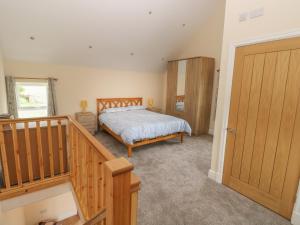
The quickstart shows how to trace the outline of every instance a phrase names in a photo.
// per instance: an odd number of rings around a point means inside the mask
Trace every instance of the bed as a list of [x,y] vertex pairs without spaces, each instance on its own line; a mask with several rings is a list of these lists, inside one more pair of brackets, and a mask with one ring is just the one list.
[[128,157],[132,157],[132,149],[140,146],[175,138],[179,138],[182,143],[183,141],[184,133],[191,134],[191,129],[188,123],[184,120],[171,116],[149,111],[143,106],[142,98],[102,98],[97,100],[97,108],[98,126],[102,129],[106,131],[123,144],[126,145],[128,153]]

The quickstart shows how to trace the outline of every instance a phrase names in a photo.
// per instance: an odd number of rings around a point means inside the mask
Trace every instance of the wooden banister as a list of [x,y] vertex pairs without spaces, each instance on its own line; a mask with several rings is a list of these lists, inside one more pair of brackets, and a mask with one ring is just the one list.
[[119,158],[106,162],[105,165],[106,190],[105,195],[107,212],[107,216],[106,221],[107,225],[130,225],[131,219],[131,195],[130,188],[131,172],[133,169],[133,165],[124,158]]
[[70,115],[68,118],[70,122],[71,122],[73,126],[77,128],[77,129],[87,140],[96,150],[97,152],[103,156],[106,160],[110,160],[115,158],[113,154],[109,151],[90,133],[79,123],[72,117]]
[[4,186],[0,188],[0,200],[43,189],[66,182],[71,181],[83,220],[86,221],[85,225],[136,225],[138,192],[140,188],[140,179],[132,173],[133,165],[124,158],[118,159],[81,125],[70,116],[57,116],[40,118],[0,120],[0,140],[1,166],[2,166]]
[[[67,154],[67,129],[68,117],[64,116],[56,116],[54,117],[23,119],[16,119],[0,120],[0,142],[1,158],[2,172],[1,177],[4,181],[4,186],[0,188],[0,200],[19,195],[29,191],[39,189],[36,187],[45,187],[51,182],[56,184],[66,180],[65,175],[69,176],[69,172],[67,164],[68,162],[62,158]],[[54,165],[54,161],[59,161],[59,164]],[[54,159],[54,152],[57,157]]]
[[46,121],[50,120],[51,121],[56,121],[60,119],[61,120],[69,119],[70,116],[66,116],[67,115],[63,116],[59,116],[43,117],[27,118],[10,119],[6,119],[0,120],[0,124],[5,124],[18,123],[33,122]]
[[106,218],[106,209],[102,209],[101,211],[88,221],[83,224],[84,225],[95,225],[100,224],[100,222],[104,221]]

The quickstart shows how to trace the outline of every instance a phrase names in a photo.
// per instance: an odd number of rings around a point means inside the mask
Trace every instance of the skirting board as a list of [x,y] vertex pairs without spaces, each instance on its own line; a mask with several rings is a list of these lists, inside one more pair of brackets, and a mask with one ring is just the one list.
[[216,182],[221,184],[222,182],[222,176],[219,176],[221,175],[217,172],[211,169],[210,169],[208,173],[208,177]]
[[300,213],[296,212],[294,212],[291,219],[291,223],[294,225],[300,225]]
[[208,132],[208,134],[213,135],[214,135],[214,129],[212,128],[210,128]]
[[218,178],[217,173],[218,172],[216,172],[211,169],[210,169],[208,173],[208,177],[213,180],[217,182],[217,176]]

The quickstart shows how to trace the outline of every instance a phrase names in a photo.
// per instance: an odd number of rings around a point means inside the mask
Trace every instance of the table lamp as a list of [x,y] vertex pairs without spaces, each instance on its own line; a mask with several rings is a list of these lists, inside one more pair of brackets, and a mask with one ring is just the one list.
[[154,99],[153,98],[149,98],[148,101],[148,108],[152,108],[154,104]]
[[80,103],[81,110],[82,112],[86,112],[87,106],[88,108],[88,104],[87,100],[81,100]]

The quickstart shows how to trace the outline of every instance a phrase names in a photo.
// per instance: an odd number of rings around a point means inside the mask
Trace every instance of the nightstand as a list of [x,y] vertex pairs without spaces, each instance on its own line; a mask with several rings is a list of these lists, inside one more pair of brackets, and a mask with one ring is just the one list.
[[[0,114],[0,121],[3,120],[10,119],[14,119],[14,116],[13,116],[9,114]],[[3,130],[6,131],[7,130],[11,130],[11,128],[10,124],[4,124],[3,126]]]
[[75,113],[75,119],[90,132],[90,133],[94,135],[96,133],[97,127],[97,122],[95,114],[94,114],[91,112],[79,112]]
[[154,107],[150,107],[152,108],[147,108],[145,109],[153,112],[162,113],[162,109]]

